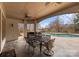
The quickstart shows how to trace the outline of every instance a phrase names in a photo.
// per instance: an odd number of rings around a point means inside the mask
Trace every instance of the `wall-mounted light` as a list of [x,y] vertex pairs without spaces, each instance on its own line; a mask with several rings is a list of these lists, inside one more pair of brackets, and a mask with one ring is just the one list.
[[13,24],[11,24],[11,27],[13,27]]

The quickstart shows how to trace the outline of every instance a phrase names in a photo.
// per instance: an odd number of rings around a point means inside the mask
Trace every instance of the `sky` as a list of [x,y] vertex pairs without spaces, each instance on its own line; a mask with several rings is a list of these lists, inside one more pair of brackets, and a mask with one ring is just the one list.
[[64,24],[73,24],[73,18],[74,14],[65,14],[63,15],[53,16],[49,18],[44,19],[44,20],[39,23],[41,26],[43,28],[49,24],[50,22],[54,22],[58,16],[61,20],[61,23]]

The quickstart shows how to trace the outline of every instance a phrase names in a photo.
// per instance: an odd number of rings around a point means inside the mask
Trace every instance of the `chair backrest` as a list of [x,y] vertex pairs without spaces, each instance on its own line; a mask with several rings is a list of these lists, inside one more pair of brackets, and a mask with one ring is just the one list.
[[27,35],[27,37],[34,36],[34,32],[28,32]]
[[[25,39],[28,44],[31,45],[32,47],[35,47],[37,45],[37,41],[35,40],[36,38],[35,37],[36,35],[35,34],[37,34],[37,32],[35,33],[34,32],[29,32],[27,33],[27,40],[25,36]],[[34,38],[35,38],[35,39]]]
[[55,47],[54,46],[55,38],[53,39],[48,41],[48,44],[49,48]]

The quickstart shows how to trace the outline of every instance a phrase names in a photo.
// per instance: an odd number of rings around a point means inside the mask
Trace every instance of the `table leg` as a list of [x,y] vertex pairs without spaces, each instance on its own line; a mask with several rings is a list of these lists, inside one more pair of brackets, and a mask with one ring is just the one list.
[[42,41],[40,44],[40,55],[42,51]]

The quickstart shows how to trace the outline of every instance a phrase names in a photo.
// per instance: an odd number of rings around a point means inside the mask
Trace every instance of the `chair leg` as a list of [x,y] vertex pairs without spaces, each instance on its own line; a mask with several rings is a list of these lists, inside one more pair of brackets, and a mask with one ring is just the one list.
[[53,50],[51,51],[52,50],[48,50],[47,49],[48,53],[44,52],[45,55],[49,56],[53,56],[54,55],[54,51]]
[[34,55],[35,49],[33,46],[33,51],[32,55]]
[[28,47],[28,51],[30,51],[30,44]]

